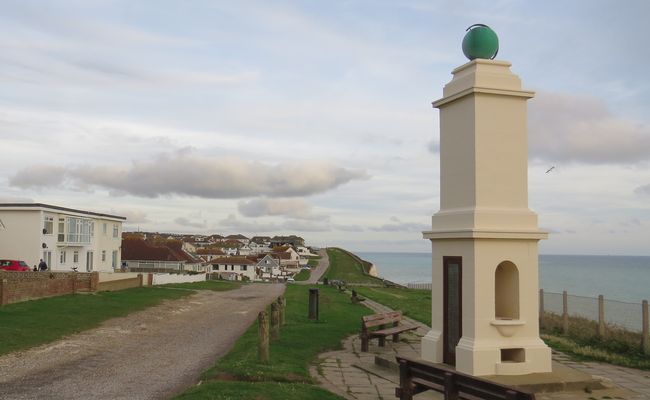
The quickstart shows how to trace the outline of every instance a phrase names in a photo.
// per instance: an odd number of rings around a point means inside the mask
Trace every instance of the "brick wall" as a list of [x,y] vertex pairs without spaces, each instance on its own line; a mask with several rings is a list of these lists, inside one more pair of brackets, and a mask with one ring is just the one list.
[[97,290],[98,284],[98,273],[52,272],[22,272],[0,271],[0,305],[8,304],[23,301],[74,293],[78,291],[93,291]]

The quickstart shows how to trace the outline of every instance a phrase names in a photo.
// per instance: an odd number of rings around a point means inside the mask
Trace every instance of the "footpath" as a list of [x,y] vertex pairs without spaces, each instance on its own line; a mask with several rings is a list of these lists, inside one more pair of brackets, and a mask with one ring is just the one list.
[[[418,330],[411,334],[404,334],[397,344],[387,339],[385,348],[378,347],[376,340],[370,342],[370,352],[361,352],[361,343],[358,335],[349,336],[343,343],[343,350],[324,353],[319,356],[319,363],[310,369],[311,376],[320,382],[320,386],[350,400],[360,400],[395,399],[395,389],[399,384],[398,370],[375,365],[375,357],[380,356],[384,359],[393,359],[396,354],[418,358],[420,354],[420,338],[428,332],[429,328],[420,322],[405,318],[406,323],[418,326]],[[601,390],[568,392],[536,393],[536,400],[598,400],[605,399],[638,400],[650,400],[650,371],[638,370],[594,362],[574,362],[566,355],[553,351],[553,360],[569,367],[585,372],[601,379],[606,388]],[[377,314],[393,310],[367,298],[363,303]],[[428,399],[443,399],[443,395],[429,390],[414,397],[419,400]]]

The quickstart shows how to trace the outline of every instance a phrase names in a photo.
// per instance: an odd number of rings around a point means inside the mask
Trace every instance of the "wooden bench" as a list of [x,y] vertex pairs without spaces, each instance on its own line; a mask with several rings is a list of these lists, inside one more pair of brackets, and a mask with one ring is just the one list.
[[412,400],[414,395],[429,390],[433,390],[443,393],[445,400],[535,400],[535,395],[518,389],[461,373],[440,364],[431,363],[421,360],[415,360],[404,357],[396,357],[400,370],[400,387],[396,388],[395,395],[401,400]]
[[380,347],[384,347],[385,343],[385,338],[392,335],[393,342],[398,342],[400,333],[417,329],[417,326],[409,325],[400,325],[402,314],[400,311],[393,311],[391,312],[371,315],[362,317],[361,332],[361,350],[367,353],[369,346],[369,339],[378,338]]

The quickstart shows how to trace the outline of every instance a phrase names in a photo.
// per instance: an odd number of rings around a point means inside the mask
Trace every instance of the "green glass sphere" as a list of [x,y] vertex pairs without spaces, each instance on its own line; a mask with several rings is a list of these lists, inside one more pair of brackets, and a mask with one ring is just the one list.
[[491,28],[486,25],[480,24],[474,24],[467,29],[467,32],[462,41],[462,49],[465,56],[470,60],[478,58],[487,59],[494,59],[498,52],[499,47],[498,38],[495,32]]

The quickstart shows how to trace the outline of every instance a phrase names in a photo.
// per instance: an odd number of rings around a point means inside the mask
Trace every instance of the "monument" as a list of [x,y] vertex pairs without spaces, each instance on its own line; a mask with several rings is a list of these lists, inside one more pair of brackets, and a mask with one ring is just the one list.
[[432,329],[422,340],[422,359],[454,365],[457,371],[477,376],[492,375],[516,375],[551,371],[551,351],[539,337],[538,312],[538,241],[547,238],[547,233],[538,229],[537,215],[528,208],[527,157],[527,100],[533,97],[535,93],[523,89],[519,77],[511,72],[509,62],[494,60],[498,49],[498,38],[490,28],[484,25],[472,25],[463,42],[463,50],[470,61],[452,71],[453,79],[443,88],[443,97],[432,104],[440,110],[440,211],[432,217],[432,229],[422,234],[432,242]]

